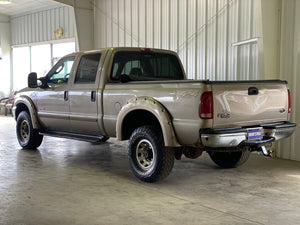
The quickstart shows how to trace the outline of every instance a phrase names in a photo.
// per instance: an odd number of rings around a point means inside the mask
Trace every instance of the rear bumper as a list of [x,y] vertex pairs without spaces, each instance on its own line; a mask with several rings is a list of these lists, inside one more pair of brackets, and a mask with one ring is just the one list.
[[263,131],[263,136],[264,136],[262,140],[252,141],[247,140],[247,128],[237,128],[215,129],[200,129],[200,137],[201,141],[204,146],[213,148],[230,147],[235,147],[243,145],[245,146],[262,145],[273,141],[282,139],[288,137],[292,135],[296,127],[296,123],[283,122],[285,123],[280,123],[268,124],[257,126],[262,127]]

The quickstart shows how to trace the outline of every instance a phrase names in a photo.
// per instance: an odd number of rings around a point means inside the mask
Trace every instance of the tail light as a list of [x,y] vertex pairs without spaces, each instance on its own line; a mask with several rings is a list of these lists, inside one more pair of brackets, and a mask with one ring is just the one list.
[[290,91],[288,88],[288,113],[291,113],[291,100]]
[[211,91],[208,91],[203,93],[200,100],[199,113],[199,117],[202,119],[213,119],[213,96]]

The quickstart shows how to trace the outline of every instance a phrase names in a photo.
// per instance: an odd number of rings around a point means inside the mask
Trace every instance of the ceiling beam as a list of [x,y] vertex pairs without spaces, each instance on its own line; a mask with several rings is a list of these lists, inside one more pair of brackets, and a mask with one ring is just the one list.
[[74,0],[53,0],[53,1],[65,4],[70,6],[74,6]]

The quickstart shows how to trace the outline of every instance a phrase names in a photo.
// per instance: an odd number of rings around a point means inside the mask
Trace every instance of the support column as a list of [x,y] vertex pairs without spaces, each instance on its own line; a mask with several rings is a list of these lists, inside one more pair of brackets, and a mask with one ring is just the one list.
[[94,49],[94,1],[91,0],[87,1],[75,0],[74,3],[74,10],[76,26],[77,34],[77,42],[78,50],[82,51],[86,50],[90,50]]
[[278,79],[280,74],[279,70],[280,60],[280,16],[281,0],[272,1],[268,0],[256,0],[256,17],[257,31],[259,60],[259,73],[261,79]]

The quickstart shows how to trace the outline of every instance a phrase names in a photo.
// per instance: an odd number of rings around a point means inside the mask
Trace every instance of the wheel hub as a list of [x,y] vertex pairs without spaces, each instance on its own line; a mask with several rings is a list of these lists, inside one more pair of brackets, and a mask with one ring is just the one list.
[[145,170],[147,170],[154,164],[155,160],[155,153],[154,153],[152,144],[147,140],[146,139],[142,139],[137,145],[136,150],[136,157],[137,163],[139,167]]
[[23,121],[22,122],[20,128],[20,133],[23,140],[25,140],[29,138],[29,125],[27,121],[25,120]]

